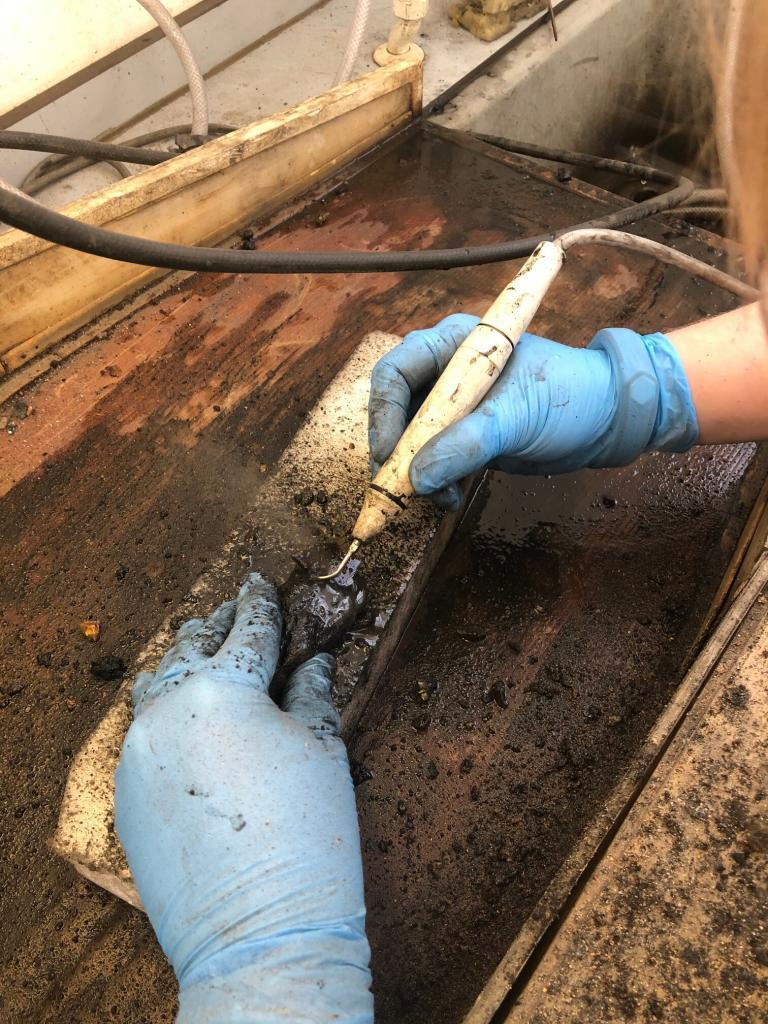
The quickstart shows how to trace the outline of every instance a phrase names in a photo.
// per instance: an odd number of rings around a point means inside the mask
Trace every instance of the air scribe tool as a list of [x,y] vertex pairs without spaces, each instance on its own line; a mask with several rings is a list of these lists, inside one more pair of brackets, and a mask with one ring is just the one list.
[[540,244],[515,277],[499,295],[478,325],[458,348],[421,407],[402,435],[395,449],[368,487],[361,510],[352,532],[353,540],[344,558],[335,570],[319,579],[331,579],[341,572],[361,545],[379,534],[396,515],[406,507],[414,492],[409,477],[409,468],[414,455],[430,440],[445,428],[473,411],[499,377],[522,333],[527,329],[547,291],[563,264],[564,252],[560,244],[545,241]]

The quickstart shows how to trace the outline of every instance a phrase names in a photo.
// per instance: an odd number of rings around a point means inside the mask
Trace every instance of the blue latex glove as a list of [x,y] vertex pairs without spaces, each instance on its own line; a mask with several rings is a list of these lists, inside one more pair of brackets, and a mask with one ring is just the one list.
[[180,983],[179,1022],[202,1024],[287,1024],[371,1024],[373,1017],[360,852],[355,800],[346,751],[338,732],[340,720],[329,697],[334,660],[322,653],[294,672],[279,708],[267,693],[279,657],[282,621],[275,587],[256,574],[248,578],[236,600],[222,605],[208,619],[186,622],[155,673],[142,673],[134,687],[134,714],[116,774],[116,827],[147,914]]
[[[674,347],[663,334],[642,336],[625,329],[608,329],[597,334],[587,349],[577,349],[525,333],[500,377],[476,411],[441,432],[415,455],[409,471],[416,494],[429,495],[443,506],[456,507],[461,497],[456,481],[485,466],[522,474],[557,474],[582,468],[626,465],[647,450],[685,451],[698,440],[699,429],[687,379]],[[388,457],[418,404],[418,396],[434,383],[459,345],[479,322],[477,317],[457,313],[444,319],[434,328],[412,332],[376,364],[372,375],[369,408],[369,441],[373,474]]]

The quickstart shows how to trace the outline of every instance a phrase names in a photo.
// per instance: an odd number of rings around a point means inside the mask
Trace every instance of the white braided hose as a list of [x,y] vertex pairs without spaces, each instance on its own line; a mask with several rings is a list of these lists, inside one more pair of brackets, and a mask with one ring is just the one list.
[[350,78],[356,57],[360,49],[367,26],[371,5],[371,0],[357,0],[345,49],[338,69],[333,84],[338,85],[346,81]]
[[718,128],[717,132],[718,152],[724,181],[731,196],[736,196],[740,188],[740,176],[735,154],[735,138],[734,115],[736,104],[736,92],[744,22],[745,0],[730,0],[727,20],[724,50],[724,62],[718,100]]
[[160,0],[136,0],[140,5],[151,15],[174,48],[186,74],[192,104],[191,135],[204,136],[208,134],[208,107],[203,76],[190,47],[177,22]]

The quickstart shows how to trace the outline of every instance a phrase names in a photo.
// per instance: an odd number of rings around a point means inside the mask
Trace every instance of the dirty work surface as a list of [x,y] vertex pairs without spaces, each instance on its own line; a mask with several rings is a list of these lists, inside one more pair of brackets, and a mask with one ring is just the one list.
[[650,456],[631,468],[536,481],[491,474],[435,571],[392,664],[360,724],[351,751],[361,783],[357,790],[365,855],[370,935],[373,944],[377,1021],[389,1024],[460,1022],[522,924],[654,722],[683,673],[684,660],[723,571],[750,493],[739,484],[755,447],[701,449],[684,457]]
[[[0,932],[0,1016],[6,1021],[155,1022],[172,1020],[176,987],[143,917],[77,877],[47,849],[70,759],[110,705],[121,679],[91,673],[91,663],[110,656],[127,667],[170,611],[184,612],[183,598],[238,526],[257,488],[329,380],[368,330],[404,332],[459,309],[482,313],[515,268],[502,266],[438,274],[301,277],[192,276],[176,283],[160,299],[126,308],[124,320],[1,411],[0,538],[2,802],[0,806],[0,888],[4,926]],[[269,229],[265,245],[324,248],[438,246],[491,242],[593,217],[615,201],[576,183],[562,183],[517,158],[497,157],[418,130],[380,153],[342,188]],[[578,253],[559,280],[536,326],[541,333],[580,344],[606,323],[658,329],[732,306],[732,298],[643,259],[612,251]],[[248,566],[255,538],[234,546],[221,574],[220,592],[229,592]],[[718,259],[702,236],[677,236],[669,225],[647,225],[649,235],[670,238],[702,258]],[[382,891],[373,886],[376,964],[396,974],[384,956],[379,925]],[[92,645],[78,630],[84,619],[100,619],[102,636]],[[381,842],[400,842],[397,800]],[[387,936],[392,949],[405,948],[401,934]],[[382,988],[382,1013],[390,1004]]]
[[768,694],[765,663],[768,656],[768,601],[762,597],[699,698],[691,723],[686,723],[577,902],[576,906],[507,1019],[509,1024],[565,1024],[589,1020],[597,1024],[613,1024],[617,1021],[645,1021],[764,1024],[768,1007],[768,934],[765,911],[768,894],[768,792],[766,785]]

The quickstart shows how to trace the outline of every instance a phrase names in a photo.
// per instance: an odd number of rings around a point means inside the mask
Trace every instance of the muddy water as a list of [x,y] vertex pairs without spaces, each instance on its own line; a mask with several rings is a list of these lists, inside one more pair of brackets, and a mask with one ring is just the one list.
[[552,877],[644,737],[681,676],[699,624],[717,588],[750,497],[740,480],[755,457],[753,446],[702,451],[683,457],[651,456],[631,468],[546,480],[490,475],[434,575],[382,686],[363,719],[353,747],[363,838],[378,1022],[460,1021]]

